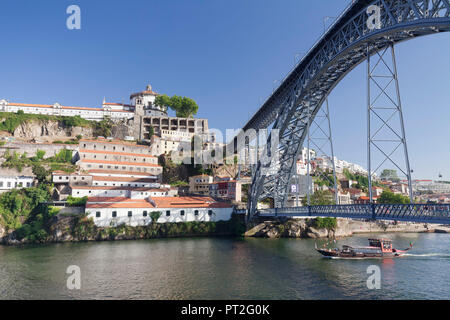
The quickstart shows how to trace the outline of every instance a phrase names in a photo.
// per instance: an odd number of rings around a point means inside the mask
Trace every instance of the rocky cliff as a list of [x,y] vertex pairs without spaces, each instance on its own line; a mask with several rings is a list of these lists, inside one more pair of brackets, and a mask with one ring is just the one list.
[[32,120],[21,123],[14,131],[13,134],[14,137],[23,138],[39,138],[39,137],[55,139],[61,139],[74,138],[78,135],[82,135],[84,137],[92,137],[95,130],[91,127],[68,127],[64,126],[61,122],[52,120],[44,121]]
[[249,226],[245,236],[249,237],[276,238],[325,238],[344,237],[359,233],[392,232],[431,232],[444,229],[435,225],[417,224],[410,223],[396,224],[392,222],[376,221],[367,221],[351,220],[342,218],[338,218],[336,228],[330,230],[326,229],[319,229],[315,227],[315,219],[308,218],[306,219],[296,219],[272,221],[267,221],[254,224]]
[[[87,126],[86,127],[76,126],[65,126],[62,122],[54,120],[31,120],[22,123],[15,129],[12,135],[15,137],[25,139],[31,139],[40,138],[44,140],[62,140],[73,139],[80,135],[86,138],[91,138],[97,136],[95,128]],[[133,136],[133,128],[132,124],[128,123],[129,121],[124,120],[112,124],[111,131],[111,136],[118,139],[123,139],[127,136]]]

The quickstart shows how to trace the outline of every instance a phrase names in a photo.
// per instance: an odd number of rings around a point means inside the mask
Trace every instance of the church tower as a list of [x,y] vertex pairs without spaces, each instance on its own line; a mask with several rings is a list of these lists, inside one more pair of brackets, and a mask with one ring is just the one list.
[[159,93],[154,92],[150,84],[149,84],[144,91],[132,94],[130,97],[131,103],[135,109],[135,114],[138,116],[167,116],[167,107],[162,107],[154,105],[155,100]]

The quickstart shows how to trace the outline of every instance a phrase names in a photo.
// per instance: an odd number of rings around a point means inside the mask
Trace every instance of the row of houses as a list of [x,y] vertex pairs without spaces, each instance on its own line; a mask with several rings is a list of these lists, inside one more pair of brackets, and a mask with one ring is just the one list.
[[[327,157],[318,157],[315,150],[311,149],[303,148],[298,158],[296,170],[297,174],[302,175],[307,175],[308,169],[308,152],[309,154],[309,172],[312,174],[318,169],[322,171],[333,171],[333,163],[331,158]],[[363,166],[343,160],[341,160],[334,156],[334,164],[336,173],[342,173],[347,169],[350,173],[357,174],[367,175],[367,170]]]
[[179,196],[177,188],[162,184],[162,168],[158,163],[158,159],[151,154],[151,148],[121,141],[105,139],[80,140],[79,150],[76,162],[80,170],[70,174],[60,171],[53,172],[52,181],[55,186],[55,199],[63,200],[70,196],[78,198],[87,197],[86,214],[93,219],[97,226],[107,226],[125,223],[134,226],[147,224],[151,222],[151,213],[155,211],[161,213],[157,223],[192,221],[217,221],[230,219],[233,208],[229,202],[218,201],[208,196]]

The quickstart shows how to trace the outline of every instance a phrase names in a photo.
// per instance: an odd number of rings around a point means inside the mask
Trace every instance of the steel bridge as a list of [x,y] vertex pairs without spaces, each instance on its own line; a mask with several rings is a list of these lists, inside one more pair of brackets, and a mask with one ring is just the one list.
[[316,216],[325,217],[337,217],[357,219],[389,220],[394,221],[405,221],[422,223],[445,224],[450,225],[450,205],[446,204],[439,205],[431,204],[354,204],[350,205],[336,205],[310,206],[287,208],[276,208],[272,209],[258,210],[255,216],[262,217],[312,217]]
[[[252,168],[252,187],[250,192],[247,211],[249,220],[256,215],[283,215],[287,216],[310,215],[387,219],[423,222],[449,223],[449,206],[415,205],[373,205],[372,184],[372,175],[377,169],[372,168],[372,150],[378,150],[408,178],[410,192],[412,193],[411,176],[399,89],[394,47],[396,43],[427,35],[450,31],[450,0],[354,0],[324,33],[289,74],[282,80],[277,88],[243,127],[243,131],[235,137],[231,147],[239,153],[241,148],[249,148],[250,138],[246,132],[251,129],[258,131],[262,129],[269,131],[261,155],[272,160],[263,162],[260,158]],[[299,155],[303,146],[310,141],[310,128],[330,93],[347,74],[365,60],[367,64],[367,106],[367,152],[370,205],[343,205],[290,208],[286,207],[291,181]],[[391,129],[394,142],[398,143],[396,149],[403,150],[404,165],[402,167],[391,158],[390,153],[381,148],[375,134],[376,128],[371,127],[371,121],[376,117],[380,118],[384,127]],[[399,114],[400,130],[396,132],[389,124],[389,120],[379,116],[376,99],[372,99],[371,90],[375,85],[382,90],[380,94],[388,97],[392,103],[391,109]],[[385,88],[377,83],[378,76],[372,71],[380,64],[384,64],[389,72],[387,76],[395,85],[396,93],[390,96]],[[258,211],[258,202],[268,198],[273,199],[274,209]],[[387,65],[386,51],[392,55],[392,66]],[[336,176],[334,176],[334,184],[336,189]]]

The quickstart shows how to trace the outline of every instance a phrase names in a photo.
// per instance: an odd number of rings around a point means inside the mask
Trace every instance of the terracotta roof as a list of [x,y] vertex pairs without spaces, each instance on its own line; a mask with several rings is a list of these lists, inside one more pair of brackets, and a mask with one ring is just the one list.
[[[216,201],[209,197],[156,197],[152,199],[158,208],[232,208],[231,204]],[[85,208],[156,208],[151,203],[146,200],[140,199],[131,199],[118,197],[114,198],[98,197],[89,198]]]
[[148,202],[147,200],[143,199],[133,199],[126,197],[88,197],[88,203],[91,202],[115,202]]
[[108,181],[127,182],[139,182],[143,183],[147,182],[151,183],[156,181],[154,180],[157,178],[146,178],[126,177],[119,177],[101,176],[93,176],[93,181]]
[[128,142],[121,140],[114,139],[114,140],[102,138],[99,138],[95,140],[93,139],[81,139],[80,141],[86,142],[105,143],[114,144],[118,144],[133,147],[145,148],[149,148],[149,146],[142,146],[135,143]]
[[184,208],[229,208],[233,206],[228,203],[221,202],[217,202],[213,199],[209,197],[160,197],[158,198],[156,197],[151,199],[156,203],[156,207],[161,208],[177,208],[175,207]]
[[87,209],[92,209],[99,208],[97,209],[104,208],[131,208],[129,209],[136,208],[155,208],[151,203],[147,202],[138,202],[126,203],[121,202],[117,203],[87,203],[86,206]]
[[94,169],[87,171],[91,174],[99,173],[100,174],[109,174],[110,176],[119,175],[128,175],[132,176],[132,175],[149,177],[153,177],[155,175],[147,172],[143,172],[123,171],[119,171],[95,169]]
[[142,154],[130,153],[122,152],[110,151],[96,150],[80,149],[79,153],[98,153],[103,154],[120,155],[135,156],[140,157],[157,158],[157,157],[147,154]]
[[131,165],[138,166],[155,167],[162,168],[161,166],[154,164],[147,163],[123,162],[116,161],[98,160],[86,159],[82,159],[81,162],[86,163],[96,163],[103,164],[122,165]]
[[[363,196],[359,197],[359,200],[370,200],[370,197],[366,196]],[[373,196],[372,198],[375,200],[379,198],[380,197]]]
[[111,105],[122,106],[126,106],[124,104],[116,103],[115,103],[106,102],[102,104],[105,105]]
[[57,175],[74,176],[90,176],[90,174],[77,172],[71,173],[69,173],[59,170],[55,171],[53,171],[52,173],[53,175]]
[[135,187],[115,186],[71,186],[71,189],[75,190],[79,189],[84,190],[116,190],[135,191],[156,192],[165,192],[169,191],[169,189],[157,188]]
[[142,145],[138,145],[134,143],[127,142],[120,140],[113,140],[98,138],[97,140],[91,139],[82,139],[78,141],[83,142],[88,142],[101,143],[116,144],[125,145],[143,148],[149,148],[149,146]]
[[362,191],[358,189],[354,188],[348,188],[350,189],[345,188],[344,190],[343,188],[343,191],[348,192],[351,194],[357,194],[362,193]]

